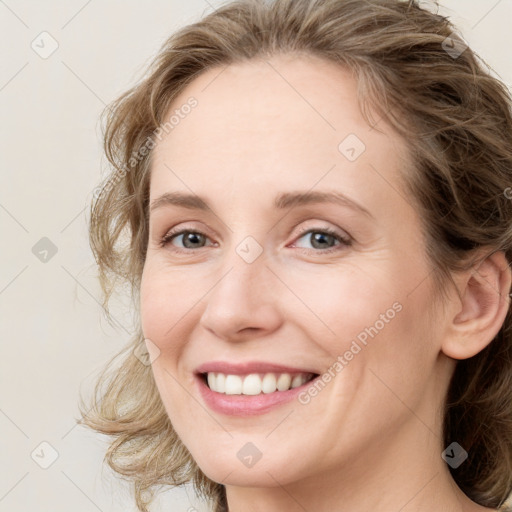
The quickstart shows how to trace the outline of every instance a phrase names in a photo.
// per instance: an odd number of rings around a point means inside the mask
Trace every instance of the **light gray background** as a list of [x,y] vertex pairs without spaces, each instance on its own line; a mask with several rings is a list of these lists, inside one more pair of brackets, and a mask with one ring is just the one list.
[[[87,394],[104,362],[120,349],[129,337],[130,315],[125,302],[119,300],[114,312],[121,326],[114,330],[104,319],[99,302],[100,294],[87,238],[86,209],[106,163],[101,153],[99,115],[103,107],[136,81],[163,41],[177,28],[195,20],[221,2],[210,0],[168,0],[115,2],[111,0],[0,1],[1,58],[0,63],[1,160],[0,211],[1,246],[0,299],[2,357],[0,361],[0,512],[53,512],[136,511],[128,486],[101,465],[107,441],[75,423],[79,388]],[[512,64],[509,52],[512,47],[512,0],[444,0],[441,12],[452,17],[468,43],[478,52],[509,87],[512,82]],[[152,511],[186,511],[193,506],[203,511],[191,489],[166,491],[154,503]],[[31,250],[42,237],[50,238],[58,252],[43,263]],[[42,31],[50,33],[60,46],[45,60],[33,50],[30,43],[49,49],[49,39],[41,43]],[[36,462],[51,461],[52,448],[59,456],[48,469],[42,469]]]

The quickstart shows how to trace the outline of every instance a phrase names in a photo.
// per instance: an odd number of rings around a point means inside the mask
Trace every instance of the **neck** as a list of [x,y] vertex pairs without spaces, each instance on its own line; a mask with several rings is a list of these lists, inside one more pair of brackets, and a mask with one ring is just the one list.
[[372,509],[381,512],[429,512],[433,510],[456,512],[482,512],[491,510],[478,505],[465,496],[455,483],[441,454],[444,449],[441,438],[427,427],[414,415],[400,432],[396,432],[392,440],[388,438],[376,441],[359,452],[339,470],[329,469],[310,477],[294,481],[285,481],[284,476],[267,471],[273,484],[267,487],[245,487],[225,485],[229,512],[302,512],[306,511],[325,512],[367,512]]

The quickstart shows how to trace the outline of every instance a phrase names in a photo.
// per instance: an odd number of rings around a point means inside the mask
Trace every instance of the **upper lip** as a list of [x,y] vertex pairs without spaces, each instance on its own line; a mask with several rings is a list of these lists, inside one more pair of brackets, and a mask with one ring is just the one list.
[[219,361],[213,361],[202,364],[195,369],[196,373],[201,373],[216,372],[225,374],[244,375],[254,373],[312,373],[316,374],[317,372],[307,368],[301,368],[288,366],[267,362],[259,361],[255,361],[240,363],[235,363]]

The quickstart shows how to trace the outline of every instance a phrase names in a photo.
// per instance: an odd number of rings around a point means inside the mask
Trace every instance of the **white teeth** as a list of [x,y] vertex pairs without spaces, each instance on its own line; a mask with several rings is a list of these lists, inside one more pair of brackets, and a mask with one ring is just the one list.
[[246,376],[243,381],[242,394],[249,395],[258,395],[261,391],[261,380],[257,374],[251,374]]
[[298,387],[299,386],[303,384],[303,381],[301,376],[300,375],[296,375],[292,380],[291,387],[292,388]]
[[226,379],[224,374],[222,374],[218,373],[213,384],[218,392],[225,393],[225,381]]
[[290,374],[285,373],[280,375],[277,381],[277,390],[280,391],[285,391],[289,389],[290,389],[291,382],[292,378],[291,378]]
[[225,394],[242,394],[242,385],[243,385],[241,376],[236,375],[227,375],[225,379]]
[[274,374],[269,373],[265,375],[262,381],[262,383],[261,388],[264,393],[270,393],[276,391],[276,378]]
[[215,374],[211,373],[208,373],[207,378],[208,385],[210,388],[211,390],[214,386],[215,388]]
[[306,373],[292,375],[288,373],[274,374],[275,373],[260,374],[254,373],[245,376],[210,372],[206,375],[209,388],[213,391],[230,395],[257,395],[261,393],[270,393],[278,391],[286,391],[300,386],[314,377],[314,374]]

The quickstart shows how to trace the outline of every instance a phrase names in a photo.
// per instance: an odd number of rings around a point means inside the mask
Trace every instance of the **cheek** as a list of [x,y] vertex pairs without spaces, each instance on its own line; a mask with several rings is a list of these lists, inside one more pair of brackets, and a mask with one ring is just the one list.
[[301,323],[303,328],[308,324],[317,328],[317,334],[311,333],[311,340],[325,340],[326,345],[332,347],[331,353],[337,353],[341,350],[346,350],[351,341],[359,336],[362,340],[366,329],[378,322],[377,326],[381,331],[384,326],[381,314],[387,319],[386,326],[398,316],[397,311],[402,293],[397,287],[393,288],[393,280],[388,278],[388,282],[383,285],[382,269],[361,269],[354,265],[347,264],[343,267],[322,269],[308,274],[298,272],[293,276],[289,276],[295,294],[303,303],[296,307],[297,312],[301,307],[301,316],[296,314],[295,318],[302,318]]
[[[175,411],[186,409],[188,395],[183,391],[183,387],[177,382],[184,377],[179,373],[178,365],[187,340],[184,329],[191,328],[187,323],[187,312],[190,312],[198,298],[191,297],[192,293],[183,293],[182,288],[183,275],[173,270],[166,269],[148,259],[143,272],[140,288],[140,311],[142,331],[149,351],[152,345],[158,348],[153,349],[157,355],[152,363],[152,370],[156,385],[166,410],[173,423],[177,420]],[[149,347],[147,340],[152,341]]]
[[303,302],[301,315],[295,314],[295,319],[300,318],[300,328],[308,332],[311,340],[321,344],[333,364],[339,356],[343,356],[343,374],[346,367],[354,380],[366,381],[370,389],[379,385],[370,369],[400,390],[404,381],[417,384],[416,389],[420,389],[437,357],[437,343],[432,320],[428,317],[430,291],[426,282],[411,293],[412,283],[418,282],[421,276],[411,275],[412,271],[404,262],[400,270],[393,261],[387,267],[367,266],[363,269],[350,264],[338,269],[319,269],[316,273],[306,276],[296,273],[288,278],[294,283],[294,292]]
[[194,297],[194,287],[187,278],[185,272],[178,268],[169,268],[159,262],[156,257],[147,261],[143,271],[140,288],[140,308],[142,323],[149,329],[162,335],[162,329],[167,330],[190,309],[200,296],[198,291],[198,298]]
[[191,292],[183,293],[183,277],[177,272],[163,269],[149,261],[144,268],[140,289],[140,306],[141,325],[144,337],[156,345],[162,354],[169,355],[177,352],[181,345],[179,340],[183,338],[180,333],[187,321],[187,315],[193,308],[198,299]]
[[164,318],[166,317],[167,303],[164,293],[165,287],[162,279],[157,279],[155,273],[145,267],[142,278],[140,290],[140,312],[142,328],[145,338],[149,338],[156,341],[160,338],[164,328]]

